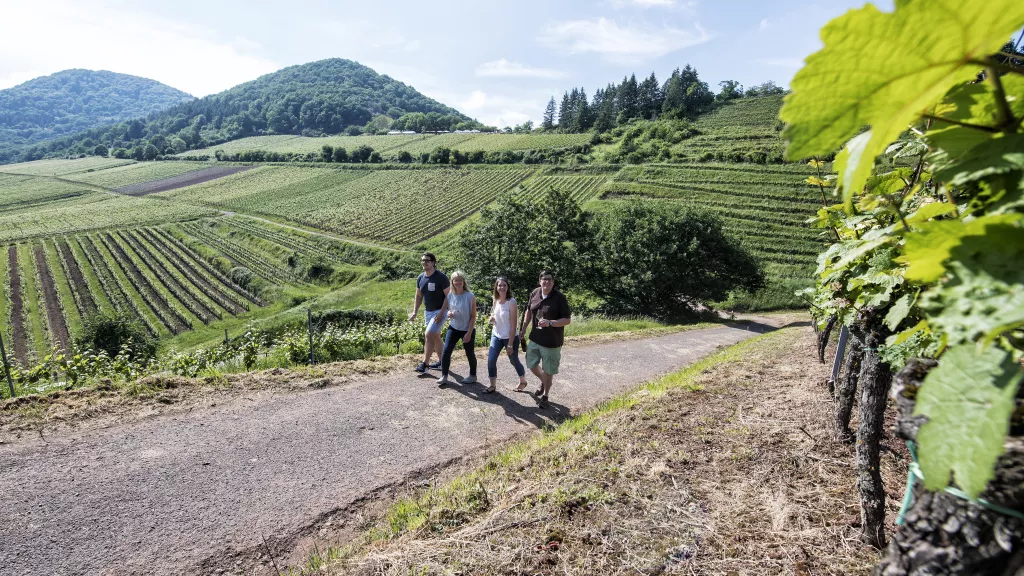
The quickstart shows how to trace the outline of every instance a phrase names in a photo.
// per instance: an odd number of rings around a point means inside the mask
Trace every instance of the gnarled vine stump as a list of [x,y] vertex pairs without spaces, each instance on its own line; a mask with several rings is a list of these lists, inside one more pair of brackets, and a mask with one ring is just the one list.
[[[945,492],[929,492],[917,481],[913,489],[914,503],[905,516],[905,521],[891,541],[886,556],[874,571],[877,576],[971,575],[996,576],[1024,576],[1024,520],[989,509]],[[994,477],[981,497],[986,501],[1024,513],[1024,439],[1012,435],[1007,441],[1007,451],[998,461]],[[914,441],[923,419],[912,415],[916,393],[925,375],[936,363],[932,360],[912,359],[899,373],[894,380],[895,397],[900,414],[896,432],[905,439]]]

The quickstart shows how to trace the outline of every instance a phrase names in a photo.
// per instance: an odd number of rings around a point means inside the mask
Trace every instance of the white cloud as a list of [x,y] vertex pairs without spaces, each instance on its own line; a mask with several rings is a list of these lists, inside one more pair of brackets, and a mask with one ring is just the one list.
[[445,98],[454,102],[457,109],[487,125],[502,127],[518,125],[528,120],[536,121],[542,114],[549,97],[542,94],[538,91],[535,95],[530,95],[518,98],[505,96],[497,96],[491,95],[481,90],[474,90],[467,96]]
[[770,24],[767,18],[763,18],[760,22],[759,26],[759,30],[764,30],[768,28]]
[[545,78],[550,79],[563,77],[565,74],[560,71],[552,69],[535,67],[531,67],[502,58],[502,59],[492,61],[481,64],[476,69],[475,74],[479,77],[500,77],[523,78]]
[[771,67],[784,68],[790,68],[797,69],[803,67],[803,60],[799,58],[761,58],[756,60],[756,62],[763,65]]
[[549,27],[541,37],[541,40],[555,47],[567,50],[571,53],[598,53],[613,61],[627,63],[663,56],[681,49],[708,41],[712,38],[698,23],[694,24],[693,30],[685,30],[671,27],[647,28],[621,26],[613,20],[601,17],[596,19],[568,21]]
[[25,80],[71,68],[102,69],[154,79],[197,96],[218,92],[280,68],[274,61],[260,56],[261,44],[243,37],[220,39],[211,30],[189,23],[159,17],[140,11],[132,11],[105,5],[102,0],[52,0],[45,2],[18,2],[5,5],[4,18],[0,20],[0,89],[7,88]]

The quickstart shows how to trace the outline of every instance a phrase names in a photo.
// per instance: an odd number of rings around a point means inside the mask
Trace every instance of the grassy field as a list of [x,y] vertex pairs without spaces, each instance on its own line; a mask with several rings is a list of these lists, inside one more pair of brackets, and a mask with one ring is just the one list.
[[43,160],[14,164],[0,165],[0,172],[40,176],[65,176],[95,171],[134,163],[134,160],[96,157],[88,157],[73,160],[55,159]]
[[73,180],[111,189],[177,176],[212,166],[212,163],[194,162],[139,162],[96,171],[77,174],[68,177]]
[[295,154],[320,153],[323,146],[342,147],[350,152],[361,146],[368,146],[388,157],[393,157],[402,151],[407,151],[416,156],[443,147],[465,151],[512,151],[557,148],[585,144],[591,139],[587,134],[498,134],[428,134],[372,136],[342,136],[320,137],[283,136],[257,136],[227,142],[201,150],[193,150],[177,155],[183,157],[194,157],[206,155],[212,158],[218,150],[231,154],[254,150]]

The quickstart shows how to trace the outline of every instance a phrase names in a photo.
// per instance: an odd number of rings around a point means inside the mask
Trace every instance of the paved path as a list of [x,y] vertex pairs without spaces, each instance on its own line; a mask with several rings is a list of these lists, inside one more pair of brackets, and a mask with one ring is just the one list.
[[[281,542],[379,488],[523,431],[585,409],[629,387],[685,365],[717,349],[754,335],[754,328],[717,327],[640,340],[566,348],[550,409],[540,410],[530,396],[509,391],[516,378],[507,360],[499,364],[499,394],[481,395],[482,385],[456,386],[439,390],[431,379],[419,378],[410,372],[325,390],[247,398],[185,414],[169,415],[122,426],[0,445],[0,572],[5,575],[162,574],[204,573],[229,553],[258,549],[264,535]],[[465,358],[452,371],[463,374]]]

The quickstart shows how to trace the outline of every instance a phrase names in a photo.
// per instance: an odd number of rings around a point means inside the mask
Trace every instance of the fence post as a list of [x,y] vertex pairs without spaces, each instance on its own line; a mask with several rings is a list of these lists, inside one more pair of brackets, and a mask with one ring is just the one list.
[[315,365],[314,349],[313,338],[311,309],[307,307],[307,324],[309,343],[309,365]]
[[227,327],[224,330],[224,341],[225,347],[229,346],[230,344]]
[[10,372],[10,368],[3,341],[2,334],[0,334],[0,356],[2,359],[4,371],[10,392],[11,399],[15,397],[15,392]]

